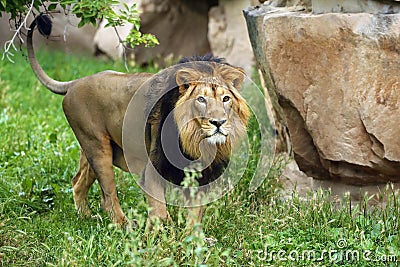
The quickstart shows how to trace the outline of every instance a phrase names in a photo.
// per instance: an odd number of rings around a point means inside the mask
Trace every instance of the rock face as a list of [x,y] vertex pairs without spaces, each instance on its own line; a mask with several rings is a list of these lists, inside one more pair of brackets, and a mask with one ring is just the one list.
[[[198,1],[176,0],[124,0],[130,5],[135,2],[141,14],[141,31],[154,34],[161,43],[153,48],[137,47],[129,52],[136,63],[140,65],[144,65],[154,61],[162,66],[168,65],[183,56],[202,55],[211,52],[216,55],[227,59],[231,64],[244,68],[247,74],[251,74],[253,62],[253,55],[245,23],[241,10],[250,5],[250,1],[236,0],[216,0]],[[97,31],[94,40],[97,48],[114,59],[121,58],[123,50],[113,28],[103,28],[104,21]],[[121,39],[124,39],[129,32],[131,25],[118,28]]]
[[201,55],[212,52],[207,39],[208,15],[209,8],[218,3],[214,1],[197,1],[175,0],[142,0],[140,7],[142,11],[141,18],[141,32],[154,34],[160,42],[160,45],[150,48],[146,48],[143,46],[138,46],[133,51],[135,62],[141,65],[150,62],[156,62],[162,65],[168,65],[174,59],[184,56],[190,56],[196,54]]
[[264,1],[266,0],[262,0],[259,2],[263,2],[267,5],[273,6],[276,7],[283,7],[296,6],[311,7],[311,0],[272,0]]
[[313,178],[340,180],[346,183],[364,185],[400,180],[400,14],[369,14],[365,13],[351,14],[332,13],[317,15],[301,12],[288,12],[287,9],[264,6],[260,8],[251,8],[245,11],[250,37],[257,60],[262,67],[269,89],[275,93],[286,120],[289,131],[295,159],[302,171]]
[[250,76],[254,63],[253,54],[249,38],[247,34],[246,22],[241,11],[249,5],[249,1],[237,0],[220,0],[219,5],[211,8],[209,13],[208,34],[208,40],[210,44],[211,50],[214,54],[227,59],[230,64],[244,68],[246,73]]
[[[117,28],[118,36],[114,28],[106,27],[107,21],[101,21],[96,29],[90,25],[77,29],[79,19],[72,15],[65,16],[65,12],[59,7],[60,13],[52,14],[53,20],[53,32],[51,38],[46,43],[54,47],[64,47],[69,52],[77,52],[100,55],[116,60],[123,58],[141,65],[157,63],[161,66],[170,65],[183,56],[203,55],[211,52],[217,56],[224,57],[232,64],[244,68],[247,74],[251,75],[254,59],[246,27],[246,22],[242,14],[242,10],[256,0],[216,0],[198,1],[176,0],[121,0],[119,5],[112,6],[117,11],[124,4],[131,6],[135,4],[140,14],[141,22],[141,31],[154,34],[161,43],[152,49],[141,46],[126,50],[120,43],[120,39],[124,40],[134,25],[129,24]],[[13,33],[10,29],[8,16],[4,13],[0,20],[0,37],[0,45],[12,38]]]
[[366,0],[345,0],[347,1],[339,0],[312,0],[312,10],[314,14],[321,13],[337,12],[346,13],[360,13],[383,14],[398,13],[400,10],[400,6],[395,2],[400,2],[397,0],[380,0],[376,1]]

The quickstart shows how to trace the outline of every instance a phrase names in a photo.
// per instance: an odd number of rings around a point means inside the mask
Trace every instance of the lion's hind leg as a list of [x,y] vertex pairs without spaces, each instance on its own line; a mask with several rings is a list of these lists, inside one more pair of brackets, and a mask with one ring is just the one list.
[[112,148],[109,137],[107,135],[89,136],[81,134],[77,134],[88,161],[100,185],[102,193],[102,198],[101,203],[102,207],[109,215],[113,223],[120,225],[130,225],[120,206],[119,200],[117,196],[116,183],[113,168],[113,155]]
[[89,217],[91,213],[88,204],[88,193],[91,186],[94,182],[96,178],[95,174],[88,161],[83,151],[81,149],[81,154],[79,168],[77,173],[72,181],[75,207],[78,213],[79,214],[84,216]]

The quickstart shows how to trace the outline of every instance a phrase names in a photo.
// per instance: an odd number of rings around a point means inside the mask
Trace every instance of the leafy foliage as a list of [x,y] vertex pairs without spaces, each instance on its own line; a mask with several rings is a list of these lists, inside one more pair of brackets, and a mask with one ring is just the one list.
[[[35,9],[39,10],[39,6],[44,6],[43,1],[36,1],[18,0],[8,1],[4,0],[0,0],[0,12],[10,13],[9,14],[11,15],[11,19],[15,19],[22,16],[27,13],[28,10],[31,4],[33,3]],[[0,13],[0,17],[2,14]]]
[[160,43],[153,34],[144,34],[140,32],[140,19],[136,4],[129,6],[124,3],[120,8],[120,2],[115,0],[52,0],[48,1],[36,0],[16,0],[12,1],[0,0],[0,12],[9,13],[18,31],[21,25],[25,23],[25,19],[31,11],[34,15],[39,12],[39,10],[45,13],[51,12],[57,8],[58,4],[65,10],[70,10],[66,7],[71,7],[71,12],[81,19],[77,27],[81,27],[87,24],[97,25],[99,21],[103,20],[107,21],[106,27],[111,27],[122,26],[128,24],[132,24],[133,28],[125,41],[120,40],[124,45],[128,44],[133,47],[138,45],[143,44],[147,47],[154,46]]

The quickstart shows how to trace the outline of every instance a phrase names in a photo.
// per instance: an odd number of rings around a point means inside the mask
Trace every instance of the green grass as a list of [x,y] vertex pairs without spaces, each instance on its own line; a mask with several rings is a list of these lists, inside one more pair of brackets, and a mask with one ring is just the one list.
[[[398,266],[393,260],[392,255],[400,259],[400,243],[399,230],[400,212],[399,199],[394,195],[389,196],[387,207],[366,208],[367,199],[354,206],[345,198],[339,206],[332,204],[328,192],[311,193],[305,200],[294,193],[290,198],[283,198],[278,180],[284,161],[276,161],[263,184],[253,193],[248,190],[251,175],[254,171],[256,155],[252,155],[247,171],[233,191],[208,206],[203,221],[203,232],[199,234],[188,234],[184,228],[184,208],[169,207],[175,225],[158,225],[150,232],[145,230],[148,208],[144,196],[136,183],[137,178],[116,170],[118,189],[122,207],[128,216],[137,220],[138,228],[128,232],[113,227],[105,213],[100,210],[100,190],[96,183],[89,192],[90,203],[94,216],[89,219],[79,218],[74,209],[71,186],[71,180],[78,166],[79,148],[74,136],[63,115],[61,105],[62,97],[53,94],[42,87],[33,74],[27,61],[18,55],[15,64],[5,61],[0,61],[0,266]],[[69,80],[107,69],[124,71],[123,64],[72,56],[57,52],[40,52],[38,58],[51,77],[61,80]],[[252,122],[249,135],[254,135],[257,128]],[[206,243],[204,237],[216,239],[214,244]],[[253,144],[253,154],[257,151],[257,144]]]

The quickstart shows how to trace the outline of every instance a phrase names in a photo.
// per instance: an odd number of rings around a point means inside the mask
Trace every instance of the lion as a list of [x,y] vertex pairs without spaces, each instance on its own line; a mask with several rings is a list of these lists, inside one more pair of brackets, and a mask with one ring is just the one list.
[[[158,74],[146,73],[127,74],[113,71],[105,71],[71,81],[61,82],[50,78],[41,67],[36,59],[32,43],[34,29],[38,27],[40,34],[49,35],[51,28],[51,20],[45,15],[40,15],[33,21],[27,35],[27,50],[30,64],[39,81],[52,92],[64,96],[62,105],[65,116],[81,147],[79,168],[72,180],[74,204],[79,215],[90,216],[91,212],[88,205],[88,191],[97,178],[102,193],[101,206],[109,215],[113,223],[120,225],[131,225],[121,208],[117,193],[113,167],[141,175],[141,183],[147,196],[149,211],[148,220],[158,218],[165,222],[171,220],[165,201],[165,188],[160,177],[179,186],[185,178],[183,168],[195,159],[208,166],[202,170],[198,181],[201,186],[217,179],[229,162],[232,150],[245,135],[250,113],[245,100],[239,91],[245,75],[241,68],[231,66],[223,59],[212,56],[186,58],[174,67]],[[188,225],[202,221],[203,205],[189,208]],[[125,138],[128,146],[124,146],[123,133],[127,133]],[[125,132],[124,124],[131,125]],[[169,121],[171,127],[163,127]],[[128,111],[135,116],[126,116]],[[131,104],[132,98],[139,99]],[[125,153],[128,148],[130,153]]]

